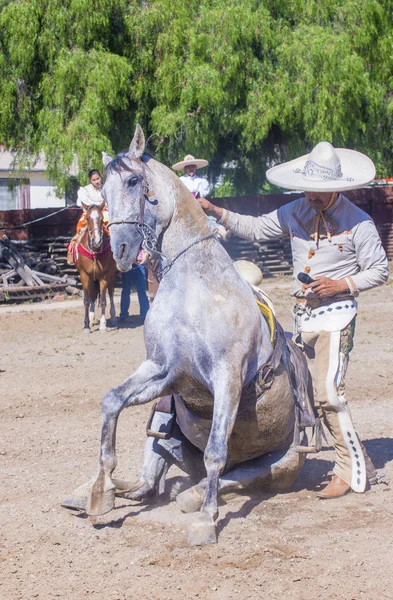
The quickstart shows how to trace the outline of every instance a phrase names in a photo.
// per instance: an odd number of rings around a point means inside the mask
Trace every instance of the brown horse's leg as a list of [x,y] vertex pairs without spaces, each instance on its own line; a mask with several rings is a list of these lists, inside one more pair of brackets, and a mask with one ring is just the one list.
[[80,275],[80,279],[84,293],[84,306],[85,310],[84,323],[84,333],[91,333],[90,327],[90,323],[89,310],[91,300],[90,291],[90,278],[88,274],[83,270],[79,268]]
[[116,275],[116,271],[108,284],[108,291],[110,303],[110,317],[111,323],[114,327],[116,323],[116,313],[114,301],[114,291]]
[[100,324],[99,328],[100,332],[106,332],[106,318],[105,314],[106,308],[106,298],[107,284],[108,286],[106,279],[101,279],[99,283],[100,285],[100,301],[101,311]]

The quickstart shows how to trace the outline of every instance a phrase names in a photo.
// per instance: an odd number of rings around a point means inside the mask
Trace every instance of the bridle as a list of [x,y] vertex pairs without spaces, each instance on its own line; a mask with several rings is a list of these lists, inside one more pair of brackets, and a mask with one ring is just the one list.
[[[96,254],[100,253],[102,249],[103,239],[103,233],[104,235],[103,228],[94,227],[96,228],[94,228],[90,230],[88,228],[88,249],[92,254]],[[101,249],[97,251],[92,250],[90,246],[90,244],[96,245],[92,239],[92,236],[95,231],[98,231],[100,236],[98,245]]]
[[[135,225],[137,231],[142,237],[141,247],[150,254],[153,260],[163,260],[167,263],[163,269],[158,268],[155,274],[157,279],[162,278],[171,268],[177,259],[188,251],[192,247],[210,238],[216,238],[214,232],[197,240],[182,250],[172,259],[170,259],[158,249],[159,245],[158,237],[154,231],[144,220],[146,202],[152,204],[158,201],[150,199],[155,196],[155,191],[150,191],[145,172],[143,168],[142,193],[140,199],[140,207],[137,220],[119,219],[114,219],[108,223],[108,228],[114,225]],[[123,198],[126,199],[126,193],[124,189],[124,185],[122,185],[122,190]],[[120,178],[123,184],[122,178],[120,173]]]
[[[86,216],[87,240],[87,248],[90,253],[94,255],[99,255],[102,251],[102,247],[104,239],[104,227],[94,227],[90,230],[88,224],[88,219],[90,219],[94,225],[94,221],[89,214],[89,217]],[[99,231],[99,242],[100,243],[96,244],[93,239],[93,235],[95,231]],[[100,247],[100,250],[95,251],[91,249],[91,245]],[[97,205],[94,206],[98,209]]]

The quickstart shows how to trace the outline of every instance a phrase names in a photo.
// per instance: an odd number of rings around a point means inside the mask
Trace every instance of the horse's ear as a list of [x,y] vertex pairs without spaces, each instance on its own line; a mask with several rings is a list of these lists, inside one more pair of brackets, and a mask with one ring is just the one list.
[[86,212],[87,212],[90,206],[86,204],[82,201],[82,207],[85,213]]
[[111,158],[106,152],[102,152],[102,159],[105,169],[112,160],[112,156]]
[[98,209],[102,212],[105,208],[106,204],[106,202],[104,199],[99,206],[98,205]]
[[137,123],[134,135],[129,148],[129,153],[133,159],[140,158],[144,151],[145,147],[145,137],[141,126]]

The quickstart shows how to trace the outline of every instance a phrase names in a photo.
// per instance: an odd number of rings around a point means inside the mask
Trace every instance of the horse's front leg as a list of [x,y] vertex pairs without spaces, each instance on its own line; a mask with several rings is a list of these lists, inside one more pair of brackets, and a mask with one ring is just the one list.
[[229,372],[225,365],[220,365],[218,372],[222,371],[219,379],[214,386],[214,408],[212,424],[208,442],[204,454],[204,458],[207,475],[206,482],[206,493],[199,517],[191,527],[189,537],[191,544],[198,545],[216,542],[216,521],[218,514],[218,492],[219,478],[226,464],[228,443],[235,422],[242,389],[242,382],[240,377],[234,378],[234,374]]
[[115,446],[117,421],[121,411],[131,405],[146,403],[166,393],[166,389],[170,382],[168,370],[150,360],[145,360],[133,375],[122,384],[105,395],[102,404],[102,415],[101,448],[99,460],[99,473],[92,487],[87,506],[87,513],[91,515],[100,515],[110,511],[114,507],[115,491],[115,485],[112,480],[112,474],[116,466],[116,459]]
[[84,328],[83,333],[90,333],[91,331],[90,326],[89,309],[91,301],[90,298],[90,288],[89,277],[84,271],[80,271],[80,279],[82,287],[84,294]]
[[116,313],[114,299],[114,290],[115,282],[108,284],[108,291],[110,303],[110,318],[112,326],[115,326],[116,322]]
[[107,327],[106,326],[106,318],[105,314],[106,308],[106,298],[107,284],[106,280],[102,279],[101,281],[100,279],[100,300],[101,312],[100,323],[99,328],[100,332],[106,332]]

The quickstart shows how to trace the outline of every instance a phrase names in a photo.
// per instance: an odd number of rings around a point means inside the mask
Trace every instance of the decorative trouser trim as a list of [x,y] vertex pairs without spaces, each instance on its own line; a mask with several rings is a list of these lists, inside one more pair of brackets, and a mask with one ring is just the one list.
[[365,492],[367,480],[366,465],[361,443],[354,427],[350,411],[344,396],[345,386],[345,379],[348,362],[348,356],[351,349],[354,329],[354,320],[343,331],[312,333],[301,332],[309,367],[313,380],[314,392],[317,409],[333,439],[336,452],[336,462],[333,473],[348,483],[355,492]]

